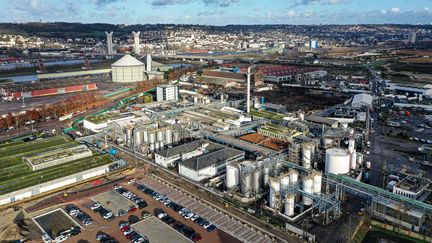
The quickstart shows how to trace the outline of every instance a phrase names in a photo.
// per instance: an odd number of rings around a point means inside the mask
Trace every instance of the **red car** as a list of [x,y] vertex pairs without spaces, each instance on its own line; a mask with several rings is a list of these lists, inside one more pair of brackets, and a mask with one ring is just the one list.
[[202,238],[197,232],[196,234],[193,238],[192,240],[195,242],[197,242],[201,240]]
[[137,211],[137,208],[133,206],[131,206],[128,211],[129,213],[133,213],[133,212]]
[[121,231],[124,232],[129,230],[131,228],[129,226],[125,226],[121,228]]

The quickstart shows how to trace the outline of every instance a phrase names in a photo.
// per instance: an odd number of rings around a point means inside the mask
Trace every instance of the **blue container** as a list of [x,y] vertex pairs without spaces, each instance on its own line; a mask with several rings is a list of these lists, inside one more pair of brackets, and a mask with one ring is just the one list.
[[115,155],[117,151],[115,148],[111,148],[109,151],[110,156],[111,155]]

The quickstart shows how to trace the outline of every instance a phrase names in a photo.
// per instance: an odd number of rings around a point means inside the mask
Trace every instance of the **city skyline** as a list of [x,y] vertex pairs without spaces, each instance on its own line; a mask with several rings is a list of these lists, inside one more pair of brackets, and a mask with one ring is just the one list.
[[148,24],[161,23],[218,25],[237,24],[432,24],[432,1],[426,0],[419,0],[414,3],[404,0],[374,2],[370,1],[346,0],[275,0],[270,4],[262,1],[228,0],[220,0],[216,1],[204,0],[95,0],[88,1],[80,0],[75,1],[69,0],[23,0],[12,2],[5,2],[0,10],[0,22],[32,22],[36,21],[49,22],[72,22],[126,24]]

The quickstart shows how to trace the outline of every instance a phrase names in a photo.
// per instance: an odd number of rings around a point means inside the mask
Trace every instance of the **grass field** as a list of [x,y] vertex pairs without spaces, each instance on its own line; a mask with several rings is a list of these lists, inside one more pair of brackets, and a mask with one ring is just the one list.
[[32,171],[30,167],[27,163],[22,161],[22,156],[33,153],[46,151],[58,148],[67,147],[78,143],[65,136],[58,136],[29,142],[18,142],[0,145],[0,195],[59,178],[109,163],[111,160],[108,156],[104,155],[94,154],[93,156],[35,171]]

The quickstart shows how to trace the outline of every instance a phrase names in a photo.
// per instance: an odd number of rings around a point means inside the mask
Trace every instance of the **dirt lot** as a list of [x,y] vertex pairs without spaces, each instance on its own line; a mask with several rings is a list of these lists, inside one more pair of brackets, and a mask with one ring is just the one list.
[[34,219],[39,225],[50,237],[54,239],[58,236],[60,232],[67,230],[74,226],[78,226],[78,223],[77,223],[73,220],[61,209],[56,210],[44,215],[36,217]]
[[321,109],[341,103],[347,100],[350,97],[343,95],[339,95],[327,93],[320,91],[313,91],[301,88],[290,87],[286,87],[275,91],[269,91],[261,92],[260,95],[264,96],[267,102],[279,104],[286,106],[288,112],[301,110],[306,111],[312,110]]
[[143,235],[146,235],[151,242],[164,243],[169,243],[173,242],[180,243],[187,243],[192,242],[174,229],[155,217],[153,216],[133,225],[132,224],[133,228]]

